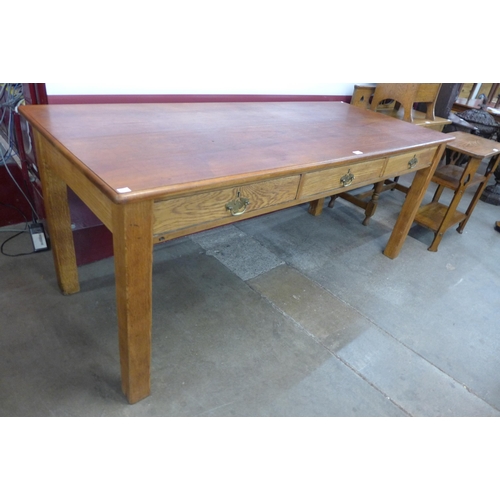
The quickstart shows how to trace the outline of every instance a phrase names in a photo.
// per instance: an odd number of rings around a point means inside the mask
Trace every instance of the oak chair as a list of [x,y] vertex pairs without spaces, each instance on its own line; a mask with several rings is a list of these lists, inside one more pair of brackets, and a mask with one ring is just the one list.
[[404,111],[402,120],[410,122],[413,122],[415,113],[414,107],[416,103],[426,104],[425,120],[431,121],[435,121],[435,106],[441,87],[441,83],[427,83],[423,84],[417,83],[400,84],[396,83],[381,83],[376,86],[370,107],[371,110],[376,111],[382,101],[391,100],[395,102],[394,110],[398,111],[402,105]]
[[355,84],[353,94],[351,99],[350,104],[364,109],[368,109],[371,103],[376,86],[374,85],[361,85]]

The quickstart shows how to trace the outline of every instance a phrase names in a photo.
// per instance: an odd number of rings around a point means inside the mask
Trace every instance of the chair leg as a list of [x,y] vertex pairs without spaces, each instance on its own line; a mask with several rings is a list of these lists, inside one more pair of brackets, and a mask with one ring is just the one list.
[[393,186],[391,187],[391,191],[395,191],[393,190],[397,189],[398,184],[399,180],[399,176],[398,176],[394,178],[393,182]]
[[329,209],[330,208],[333,208],[335,201],[338,197],[340,195],[332,195],[328,204]]
[[371,217],[372,217],[376,210],[378,204],[378,200],[385,183],[386,182],[382,181],[375,184],[374,185],[373,193],[371,198],[366,207],[365,212],[365,218],[362,223],[363,225],[367,226]]

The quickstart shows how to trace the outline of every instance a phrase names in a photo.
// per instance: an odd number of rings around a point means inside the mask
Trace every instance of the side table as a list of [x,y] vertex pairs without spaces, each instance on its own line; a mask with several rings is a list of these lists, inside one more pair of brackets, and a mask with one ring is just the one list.
[[[458,224],[457,231],[461,234],[490,178],[500,162],[500,146],[498,142],[464,132],[453,132],[455,140],[448,144],[446,150],[446,158],[449,158],[449,163],[437,169],[432,179],[438,186],[431,203],[420,207],[414,221],[419,224],[433,231],[435,236],[428,250],[436,252],[445,232],[452,226]],[[465,190],[477,186],[476,191],[465,213],[458,210],[458,207]],[[449,205],[438,202],[445,187],[455,192]],[[490,159],[484,175],[477,173],[478,168],[483,160]]]

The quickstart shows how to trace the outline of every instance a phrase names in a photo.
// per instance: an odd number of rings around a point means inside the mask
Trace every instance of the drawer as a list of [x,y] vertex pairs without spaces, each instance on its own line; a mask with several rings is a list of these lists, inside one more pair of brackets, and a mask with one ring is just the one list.
[[[176,198],[156,201],[154,205],[154,220],[153,233],[158,234],[178,230],[231,217],[237,220],[239,215],[246,214],[294,200],[296,198],[300,177],[298,175],[288,177],[222,189]],[[236,202],[232,208],[233,213],[226,207],[227,203]],[[248,199],[248,205],[243,203],[243,199]]]
[[433,146],[433,148],[405,154],[390,158],[389,159],[385,170],[383,174],[384,177],[390,177],[399,174],[405,174],[410,172],[413,170],[417,170],[428,167],[430,166],[434,158],[437,148]]
[[[363,185],[378,181],[383,169],[385,158],[377,160],[359,163],[349,166],[335,167],[305,174],[301,193],[301,197],[305,197],[318,194],[328,193],[332,193],[337,190],[345,190],[348,185],[350,189]],[[348,178],[344,176],[350,176],[351,180],[350,185]]]

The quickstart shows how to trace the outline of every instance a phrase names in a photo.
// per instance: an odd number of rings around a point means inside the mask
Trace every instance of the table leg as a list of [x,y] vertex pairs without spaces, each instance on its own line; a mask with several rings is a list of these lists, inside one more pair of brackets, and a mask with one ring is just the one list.
[[466,217],[459,225],[456,229],[458,233],[462,234],[465,227],[473,211],[483,192],[486,186],[487,182],[486,180],[480,184],[469,205],[466,211]]
[[496,170],[500,162],[500,154],[496,157],[491,158],[489,164],[485,173],[485,179],[478,187],[475,194],[466,211],[466,219],[462,221],[456,231],[462,234],[465,227],[477,203],[481,197],[488,183],[490,177]]
[[413,222],[433,175],[445,149],[445,145],[441,145],[438,149],[434,158],[433,164],[429,167],[417,171],[413,181],[407,193],[406,198],[387,245],[384,251],[384,255],[392,259],[398,256]]
[[152,253],[153,249],[152,228],[152,201],[113,206],[113,240],[115,268],[120,357],[122,389],[130,404],[134,403],[150,395],[151,334],[152,318]]
[[436,189],[435,193],[432,199],[432,202],[438,202],[444,190],[444,186],[442,185],[438,185]]
[[[454,194],[451,202],[448,207],[444,216],[435,234],[434,238],[428,250],[436,253],[444,234],[450,226],[465,191],[467,187],[467,183],[472,179],[477,169],[481,162],[481,158],[471,158],[462,175],[459,185]],[[473,199],[473,204],[475,204]],[[462,226],[460,225],[458,229]]]
[[320,199],[312,201],[310,203],[308,211],[311,215],[317,216],[321,215],[323,208],[325,198],[320,198]]
[[56,274],[59,286],[63,294],[68,295],[80,291],[73,236],[71,228],[71,218],[69,209],[66,183],[55,174],[42,158],[39,164],[39,168],[42,185],[44,204]]

